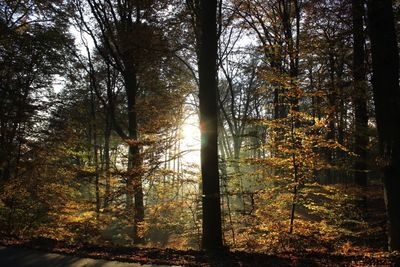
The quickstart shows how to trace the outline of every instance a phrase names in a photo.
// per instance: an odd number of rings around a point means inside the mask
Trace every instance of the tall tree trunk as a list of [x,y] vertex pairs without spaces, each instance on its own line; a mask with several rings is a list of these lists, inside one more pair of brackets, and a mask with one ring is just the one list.
[[111,198],[111,184],[110,157],[110,145],[111,127],[111,123],[110,114],[106,113],[106,123],[104,131],[104,153],[103,151],[105,166],[104,170],[105,178],[105,189],[104,204],[103,204],[105,209],[109,206]]
[[[226,200],[226,205],[227,213],[229,221],[233,244],[236,244],[235,231],[232,219],[232,216],[230,200],[228,182],[228,176],[226,163],[227,155],[226,147],[223,145],[224,141],[223,139],[227,139],[224,136],[224,132],[225,130],[222,123],[221,119],[221,115],[218,120],[219,128],[219,137],[220,143],[222,143],[219,147],[220,154],[221,156],[221,163],[220,168],[222,177],[220,177],[221,179],[222,194],[225,196]],[[222,209],[223,216],[225,216],[225,211]],[[222,201],[222,206],[223,208],[224,207],[224,203]]]
[[354,176],[355,183],[363,187],[367,185],[367,156],[368,137],[367,132],[368,128],[368,124],[366,82],[365,57],[365,52],[364,48],[365,40],[363,27],[364,7],[364,0],[352,0],[353,30],[353,80],[354,94],[355,124],[355,152],[358,156],[355,162],[354,167],[355,171]]
[[199,66],[199,89],[200,111],[201,141],[201,161],[202,183],[202,203],[203,217],[202,224],[203,228],[202,239],[202,248],[206,250],[217,250],[223,247],[222,237],[221,220],[220,192],[218,162],[218,148],[217,131],[218,127],[217,104],[217,82],[216,78],[217,74],[217,29],[216,20],[217,0],[212,0],[208,1],[200,0],[200,22],[199,55],[198,68]]
[[[142,163],[139,146],[137,142],[138,140],[138,129],[136,105],[137,83],[136,73],[133,66],[125,73],[124,77],[128,102],[127,108],[128,110],[128,134],[129,140],[128,163],[127,174],[128,172],[127,187],[127,206],[129,210],[132,206],[132,193],[134,200],[134,213],[133,238],[135,243],[142,243],[143,239],[140,235],[139,228],[144,219],[144,212],[143,193],[141,176],[142,172]],[[128,64],[126,65],[130,66],[132,65]]]
[[[328,51],[329,55],[328,62],[329,66],[329,70],[330,84],[328,87],[328,100],[329,108],[328,112],[329,122],[328,127],[327,140],[333,142],[336,140],[336,113],[337,97],[335,75],[335,56],[332,51]],[[335,159],[335,154],[333,148],[326,148],[325,153],[328,164],[333,166]],[[326,169],[326,178],[325,182],[328,184],[334,183],[334,173],[331,166]]]
[[368,0],[368,19],[371,43],[373,75],[372,81],[374,96],[375,108],[379,140],[382,166],[384,175],[383,180],[388,218],[388,243],[390,251],[400,250],[400,161],[400,98],[399,75],[399,60],[397,42],[394,24],[392,1],[388,0]]
[[95,95],[93,85],[90,85],[90,100],[91,122],[91,137],[93,144],[92,143],[93,155],[93,163],[95,170],[95,199],[96,207],[95,205],[97,219],[99,218],[100,214],[100,196],[99,165],[98,154],[97,133],[96,112],[95,99]]
[[104,133],[104,150],[105,174],[106,177],[105,180],[106,183],[105,188],[104,207],[107,209],[111,201],[111,169],[110,162],[111,164],[110,154],[110,140],[113,123],[114,105],[112,89],[115,82],[115,77],[113,77],[111,69],[109,64],[107,64],[107,84],[106,82],[107,90],[107,99],[108,103],[105,106],[105,117],[106,117]]
[[[293,178],[294,182],[292,204],[290,215],[290,226],[289,233],[291,234],[293,233],[296,205],[298,200],[299,180],[299,167],[298,160],[296,154],[296,152],[293,152],[292,155]],[[291,121],[291,133],[290,131],[292,146],[294,151],[298,149],[298,141],[295,135],[296,123],[296,122],[292,116]]]

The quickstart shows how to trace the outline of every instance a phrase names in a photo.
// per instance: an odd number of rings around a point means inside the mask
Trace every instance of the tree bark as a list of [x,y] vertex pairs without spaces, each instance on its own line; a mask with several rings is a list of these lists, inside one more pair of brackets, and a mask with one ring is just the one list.
[[100,216],[100,207],[101,209],[100,196],[99,165],[98,154],[97,133],[96,112],[95,101],[95,97],[94,90],[91,85],[90,91],[91,117],[91,129],[93,141],[93,162],[95,169],[95,191],[96,201],[95,199],[96,205],[96,214],[97,220]]
[[364,47],[365,41],[363,26],[364,10],[364,0],[352,0],[353,32],[353,84],[354,92],[353,96],[355,115],[355,139],[354,143],[355,147],[355,153],[357,154],[357,158],[354,164],[354,179],[355,183],[361,186],[367,186],[367,158],[368,134],[367,136],[368,125],[366,80],[365,57],[365,51]]
[[217,0],[208,1],[200,0],[200,23],[199,54],[198,66],[199,68],[199,89],[200,111],[201,145],[202,198],[202,203],[203,217],[202,224],[203,228],[202,239],[202,249],[207,250],[217,250],[223,247],[222,237],[220,195],[219,175],[218,164],[218,148],[217,131],[218,127],[217,90],[217,29],[216,20]]
[[[330,83],[328,87],[328,99],[329,111],[328,118],[329,116],[328,132],[326,137],[328,141],[333,142],[336,140],[336,114],[337,98],[335,74],[335,70],[336,60],[335,56],[331,50],[333,48],[329,48],[328,53],[329,77]],[[325,153],[327,162],[329,165],[326,170],[325,183],[330,184],[335,183],[335,175],[332,167],[335,163],[335,154],[333,148],[325,148]]]
[[104,208],[108,208],[109,205],[111,200],[111,181],[110,160],[110,143],[111,129],[111,125],[110,114],[106,114],[106,123],[104,131],[104,151],[103,153],[105,165],[105,173],[104,171],[105,179],[105,189],[104,204]]
[[126,72],[124,75],[125,86],[127,98],[128,120],[128,133],[129,141],[128,139],[129,147],[128,153],[127,184],[127,207],[129,210],[132,206],[132,193],[134,200],[134,216],[133,235],[134,243],[142,243],[144,238],[140,237],[139,229],[140,225],[144,220],[144,212],[143,193],[141,176],[142,172],[142,163],[138,141],[138,127],[136,105],[136,98],[138,87],[135,69],[132,65]]
[[373,77],[372,82],[374,95],[375,109],[378,132],[381,157],[381,161],[384,176],[383,180],[388,220],[388,243],[390,251],[400,250],[400,152],[400,98],[399,75],[399,60],[397,42],[394,23],[392,1],[388,0],[368,0],[368,16],[369,30],[371,42]]

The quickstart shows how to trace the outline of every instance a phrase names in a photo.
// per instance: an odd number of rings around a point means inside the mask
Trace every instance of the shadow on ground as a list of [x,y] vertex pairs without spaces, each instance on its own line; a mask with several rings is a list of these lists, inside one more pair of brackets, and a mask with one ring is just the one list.
[[47,253],[30,249],[23,248],[5,247],[0,247],[0,266],[5,267],[75,267],[138,267],[163,266],[161,265],[143,265],[132,263],[128,263],[113,261],[100,260],[98,259],[82,258],[51,253]]

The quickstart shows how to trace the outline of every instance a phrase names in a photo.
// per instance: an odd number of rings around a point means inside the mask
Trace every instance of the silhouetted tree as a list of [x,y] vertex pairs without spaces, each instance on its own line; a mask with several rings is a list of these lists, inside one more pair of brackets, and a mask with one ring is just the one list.
[[217,136],[218,125],[217,88],[217,26],[216,22],[217,4],[217,0],[209,1],[202,0],[200,3],[200,29],[198,41],[199,59],[198,57],[199,77],[200,120],[201,134],[201,157],[203,220],[202,249],[209,250],[221,249],[223,245],[222,240],[221,217],[220,194],[218,158],[218,143]]
[[354,150],[357,155],[357,158],[354,165],[355,172],[354,177],[356,184],[363,186],[367,186],[367,155],[368,137],[367,133],[368,127],[367,98],[367,92],[365,58],[365,41],[363,21],[364,21],[364,0],[352,0],[353,30],[353,82],[354,92],[353,96],[355,116],[355,139],[354,143],[355,148]]
[[368,0],[368,20],[371,43],[373,76],[372,80],[374,96],[376,117],[378,132],[381,157],[380,163],[384,174],[383,180],[388,220],[388,238],[389,250],[400,250],[400,158],[400,98],[399,75],[399,59],[392,4],[392,0]]

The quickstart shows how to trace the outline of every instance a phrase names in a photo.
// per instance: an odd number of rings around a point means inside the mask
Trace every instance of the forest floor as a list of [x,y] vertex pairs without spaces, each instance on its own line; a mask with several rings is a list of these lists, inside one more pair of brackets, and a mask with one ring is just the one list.
[[[91,246],[70,246],[61,243],[53,244],[52,246],[14,240],[3,240],[0,243],[14,250],[19,247],[22,252],[28,248],[33,248],[44,253],[54,253],[73,256],[75,258],[85,259],[89,258],[120,262],[126,262],[153,265],[176,266],[284,266],[400,266],[400,258],[398,254],[378,253],[358,254],[352,253],[347,255],[343,254],[333,253],[304,252],[298,253],[281,253],[272,255],[257,253],[250,253],[237,251],[229,252],[210,253],[192,250],[184,251],[169,249],[143,248],[109,247]],[[13,267],[18,267],[14,263]],[[65,264],[61,266],[71,266]]]
[[161,249],[157,248],[112,246],[106,245],[73,244],[46,238],[39,237],[31,239],[24,239],[12,237],[0,236],[0,245],[6,247],[14,249],[33,249],[48,253],[55,253],[83,258],[101,259],[111,261],[173,266],[262,266],[400,266],[400,253],[389,253],[385,251],[386,241],[385,228],[385,210],[381,189],[374,187],[370,187],[365,193],[366,197],[364,203],[364,226],[357,229],[352,229],[353,233],[358,231],[356,236],[343,237],[330,243],[314,241],[313,246],[308,246],[306,241],[294,249],[264,253],[253,251],[225,251],[214,253],[192,250]]

